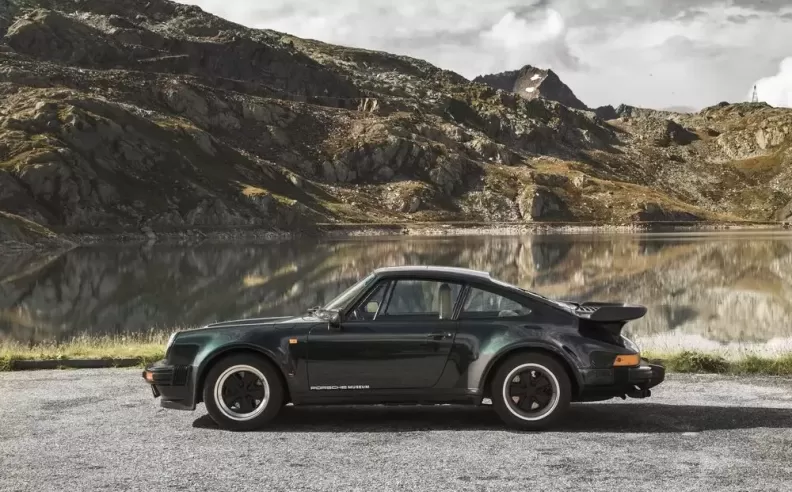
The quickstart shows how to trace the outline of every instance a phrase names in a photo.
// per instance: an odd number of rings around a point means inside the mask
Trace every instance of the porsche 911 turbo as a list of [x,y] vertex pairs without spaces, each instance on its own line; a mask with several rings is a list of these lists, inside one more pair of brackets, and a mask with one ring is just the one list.
[[146,367],[142,375],[163,408],[193,410],[203,401],[211,418],[224,430],[252,430],[273,420],[284,405],[443,404],[483,405],[487,399],[507,426],[528,430],[541,430],[559,424],[572,402],[604,400],[617,397],[645,398],[665,378],[665,368],[642,359],[639,348],[621,333],[626,323],[646,315],[646,307],[619,303],[558,301],[493,278],[489,273],[461,268],[422,266],[377,268],[326,305],[292,316],[226,321],[172,334],[167,346],[165,358]]

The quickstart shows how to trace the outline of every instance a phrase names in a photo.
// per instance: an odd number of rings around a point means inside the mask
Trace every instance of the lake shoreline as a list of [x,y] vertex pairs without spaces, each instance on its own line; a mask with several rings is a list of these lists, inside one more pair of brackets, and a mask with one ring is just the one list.
[[[86,368],[140,367],[163,358],[169,332],[154,332],[146,334],[121,337],[95,336],[83,335],[61,343],[40,343],[31,345],[8,340],[0,342],[0,372],[9,371],[71,368],[75,369]],[[649,350],[642,351],[642,357],[653,363],[663,364],[670,373],[698,373],[746,375],[792,376],[792,351],[779,352],[772,355],[744,352],[735,357],[727,357],[715,351],[682,349],[666,351]]]
[[427,223],[351,223],[319,224],[293,231],[280,231],[255,227],[227,227],[195,228],[180,230],[156,230],[145,228],[138,231],[112,232],[70,232],[64,231],[57,233],[58,241],[51,240],[30,242],[14,241],[0,241],[0,255],[33,252],[49,253],[68,250],[83,246],[151,245],[156,244],[191,246],[199,244],[260,243],[270,243],[307,238],[324,239],[369,238],[395,236],[420,237],[491,235],[496,236],[578,234],[682,233],[741,231],[775,231],[790,230],[791,224],[778,222],[648,222],[620,224],[545,222],[524,223],[494,222],[431,222]]

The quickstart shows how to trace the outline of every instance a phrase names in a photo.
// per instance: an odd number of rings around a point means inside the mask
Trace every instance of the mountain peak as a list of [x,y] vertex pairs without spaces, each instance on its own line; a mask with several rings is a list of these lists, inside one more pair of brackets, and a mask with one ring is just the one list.
[[525,65],[521,69],[476,77],[473,82],[485,84],[497,89],[516,93],[526,99],[530,100],[540,97],[558,102],[572,108],[584,110],[588,109],[586,105],[576,97],[572,90],[560,80],[557,74],[550,69],[543,69],[529,65]]

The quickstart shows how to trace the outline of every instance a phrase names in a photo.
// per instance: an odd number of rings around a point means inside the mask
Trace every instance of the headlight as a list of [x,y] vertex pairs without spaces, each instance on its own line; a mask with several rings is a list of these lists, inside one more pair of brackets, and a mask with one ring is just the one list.
[[624,343],[625,347],[635,352],[640,353],[640,349],[637,344],[633,342],[633,341],[622,335],[621,337]]

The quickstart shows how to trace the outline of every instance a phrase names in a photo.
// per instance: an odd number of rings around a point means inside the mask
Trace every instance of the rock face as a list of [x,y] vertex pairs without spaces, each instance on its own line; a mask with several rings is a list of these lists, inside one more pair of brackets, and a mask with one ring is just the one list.
[[133,232],[240,226],[295,230],[318,222],[459,221],[578,221],[612,223],[639,220],[787,220],[792,199],[792,111],[759,104],[722,104],[688,114],[624,106],[588,109],[554,73],[528,66],[520,70],[469,80],[416,59],[305,40],[273,31],[249,29],[203,12],[200,8],[161,0],[0,0],[0,211],[55,232]]
[[649,202],[643,205],[642,210],[637,213],[634,217],[635,220],[645,222],[683,222],[698,221],[702,218],[688,212],[669,210],[658,204]]
[[482,83],[501,90],[513,92],[526,99],[530,100],[540,97],[550,100],[559,102],[571,108],[586,110],[587,106],[576,97],[571,89],[561,81],[557,74],[551,70],[545,70],[528,65],[518,70],[476,77],[473,82]]
[[785,207],[778,211],[775,218],[782,222],[788,223],[792,223],[792,202],[791,202],[785,206]]
[[574,219],[563,200],[551,190],[545,187],[539,186],[530,186],[525,189],[520,198],[519,203],[520,211],[523,218],[528,221],[568,221]]

